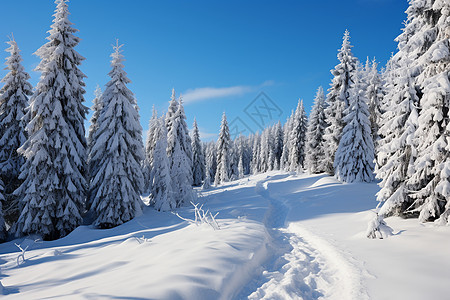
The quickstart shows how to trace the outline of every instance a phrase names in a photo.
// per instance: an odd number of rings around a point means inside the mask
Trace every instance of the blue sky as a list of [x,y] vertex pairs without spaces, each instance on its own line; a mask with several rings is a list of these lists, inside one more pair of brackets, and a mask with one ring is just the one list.
[[[125,68],[132,82],[128,87],[135,93],[140,109],[142,127],[146,131],[153,104],[162,114],[167,108],[172,88],[185,96],[185,109],[190,127],[195,116],[204,139],[213,139],[219,130],[221,115],[225,111],[229,120],[241,130],[254,131],[279,119],[283,122],[295,107],[299,98],[303,99],[309,113],[317,87],[321,85],[327,89],[331,80],[330,70],[337,64],[336,54],[340,47],[345,29],[350,31],[354,54],[362,61],[375,56],[382,66],[396,49],[394,39],[401,31],[407,5],[407,0],[354,0],[292,1],[241,0],[219,1],[72,0],[69,4],[70,19],[80,31],[78,35],[82,40],[76,50],[86,58],[80,69],[87,75],[85,97],[87,106],[92,106],[93,92],[98,83],[102,88],[109,79],[111,45],[118,39],[124,44]],[[33,71],[40,59],[32,54],[45,42],[55,6],[52,0],[21,0],[2,3],[2,16],[0,20],[0,37],[6,42],[12,31],[22,51],[25,67],[32,77],[31,84],[36,85],[40,74]],[[261,119],[255,109],[267,116]],[[6,71],[1,71],[0,76],[4,76]],[[3,52],[2,59],[8,54]]]

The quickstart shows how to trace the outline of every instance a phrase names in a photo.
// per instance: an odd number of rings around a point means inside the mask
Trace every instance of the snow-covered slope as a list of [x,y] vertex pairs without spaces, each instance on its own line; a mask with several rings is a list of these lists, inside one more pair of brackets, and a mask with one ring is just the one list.
[[[294,176],[276,171],[246,178],[206,191],[199,191],[198,201],[213,212],[218,212],[219,231],[206,224],[198,226],[183,221],[171,213],[156,212],[148,207],[143,215],[121,226],[108,230],[98,230],[83,225],[63,239],[47,242],[22,239],[0,245],[0,278],[5,299],[36,299],[49,298],[80,299],[316,299],[444,299],[450,295],[450,228],[419,224],[416,220],[387,219],[387,224],[394,229],[394,235],[384,240],[370,240],[365,237],[366,223],[374,216],[371,210],[375,205],[376,184],[342,184],[325,175],[304,175]],[[19,252],[14,242],[24,247],[29,246],[23,262],[21,257],[17,265]],[[189,207],[177,210],[182,217],[193,218],[193,209]]]

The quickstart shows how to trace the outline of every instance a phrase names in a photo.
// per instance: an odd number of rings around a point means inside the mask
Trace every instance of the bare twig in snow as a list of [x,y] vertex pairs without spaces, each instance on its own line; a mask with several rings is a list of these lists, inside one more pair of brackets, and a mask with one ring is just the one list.
[[199,208],[199,203],[195,204],[192,201],[191,203],[194,207],[194,217],[193,221],[192,219],[185,218],[181,216],[176,212],[171,212],[175,215],[181,219],[197,226],[201,225],[202,224],[207,224],[211,226],[214,230],[220,230],[220,227],[218,223],[215,218],[220,213],[216,213],[214,216],[209,210],[204,211],[203,208],[203,203]]

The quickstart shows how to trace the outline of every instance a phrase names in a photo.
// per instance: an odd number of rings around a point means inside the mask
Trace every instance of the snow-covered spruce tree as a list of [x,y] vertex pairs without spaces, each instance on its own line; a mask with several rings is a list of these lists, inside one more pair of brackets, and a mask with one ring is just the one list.
[[365,84],[361,75],[361,71],[357,70],[354,76],[354,82],[350,89],[350,104],[344,113],[345,115],[344,121],[346,125],[343,129],[342,136],[338,148],[336,152],[334,166],[336,178],[341,181],[349,183],[354,182],[369,182],[373,181],[374,157],[374,153],[373,140],[371,135],[370,122],[370,118],[365,90]]
[[[162,132],[158,129],[160,124],[159,124],[161,120],[158,117],[157,111],[153,105],[152,111],[152,115],[150,119],[148,129],[145,146],[145,156],[142,167],[143,171],[144,181],[143,194],[150,194],[151,185],[153,181],[152,174],[152,166],[154,159],[154,151],[156,144],[157,137],[156,134]],[[167,138],[167,128],[164,132],[166,133],[166,140]]]
[[327,106],[325,113],[328,126],[327,126],[324,137],[326,142],[325,151],[325,164],[326,172],[332,175],[334,174],[334,170],[333,166],[335,158],[335,154],[338,148],[343,129],[346,124],[344,123],[345,112],[349,105],[349,93],[350,87],[353,83],[353,75],[356,70],[357,60],[353,55],[351,51],[350,38],[349,32],[346,30],[344,34],[342,46],[337,55],[339,62],[331,72],[334,77],[332,80],[331,86],[328,90],[327,100]]
[[268,158],[269,164],[269,170],[273,170],[276,169],[277,165],[276,151],[276,124],[272,125],[274,126],[269,127],[269,137],[268,141],[269,149],[269,160]]
[[[416,146],[414,142],[414,136],[417,126],[418,113],[417,108],[419,101],[415,80],[418,71],[412,72],[412,66],[418,64],[415,55],[409,58],[411,50],[415,51],[422,47],[416,48],[415,44],[409,44],[417,24],[422,23],[413,18],[409,8],[409,19],[403,33],[396,39],[399,51],[391,57],[386,66],[386,70],[383,74],[384,80],[384,96],[381,103],[381,115],[378,133],[379,136],[375,170],[376,178],[381,179],[379,185],[381,189],[376,195],[379,202],[378,219],[393,215],[403,216],[412,202],[409,196],[407,183],[413,170],[416,153]],[[375,233],[368,237],[375,238],[379,228],[370,228],[379,223],[375,218],[369,225],[370,232]]]
[[69,14],[67,0],[55,0],[57,6],[47,43],[37,50],[36,54],[40,56],[41,61],[36,70],[42,72],[40,80],[30,101],[30,107],[25,117],[30,122],[27,126],[28,139],[18,151],[27,158],[21,170],[20,179],[24,180],[23,184],[13,193],[21,199],[21,214],[13,229],[16,235],[23,235],[35,233],[42,235],[46,239],[52,239],[64,236],[80,225],[82,220],[81,215],[85,198],[86,182],[86,143],[84,123],[87,108],[83,104],[84,84],[83,80],[85,76],[78,68],[84,58],[73,49],[79,42],[79,38],[73,35],[77,30],[73,28],[68,19]]
[[206,174],[205,178],[209,176],[210,183],[211,185],[211,180],[214,180],[216,172],[217,165],[216,156],[216,147],[215,143],[211,141],[212,142],[207,143],[206,148],[205,146],[206,158]]
[[382,150],[390,141],[390,137],[386,137],[386,133],[381,130],[389,116],[391,108],[392,93],[397,84],[396,79],[402,74],[398,73],[399,68],[397,64],[398,64],[398,57],[391,54],[391,57],[388,61],[384,69],[381,74],[382,80],[382,92],[383,96],[380,102],[380,108],[381,114],[378,120],[378,131],[377,133],[378,137],[377,144],[375,150],[376,154],[375,169],[375,175],[379,169],[386,164],[387,156],[380,153],[384,150]]
[[98,119],[100,115],[101,111],[103,107],[103,104],[101,99],[102,93],[101,89],[99,85],[97,85],[95,90],[94,93],[95,98],[93,100],[93,104],[92,108],[93,114],[90,121],[90,125],[89,129],[87,142],[88,144],[88,148],[90,148],[93,143],[93,137],[98,128]]
[[225,112],[224,111],[222,119],[219,136],[216,146],[217,152],[217,169],[215,177],[215,184],[218,185],[224,182],[229,181],[230,167],[230,156],[231,140],[229,130]]
[[265,129],[264,129],[261,135],[260,147],[259,156],[259,169],[258,171],[262,173],[266,172],[271,169],[270,168],[270,164],[269,157],[271,144],[270,141],[270,129],[269,127]]
[[417,30],[414,37],[419,39],[426,46],[426,50],[418,60],[423,63],[423,68],[417,78],[416,84],[420,86],[422,94],[419,101],[421,110],[419,114],[418,125],[415,136],[417,147],[417,158],[414,165],[414,172],[408,181],[414,203],[407,211],[419,214],[419,221],[423,222],[438,219],[440,224],[450,224],[450,123],[449,119],[450,101],[450,44],[449,40],[450,32],[450,2],[442,0],[435,0],[426,4],[421,1],[411,1],[411,7],[420,8],[427,23],[421,28]]
[[290,166],[289,159],[289,150],[290,146],[289,141],[289,136],[292,130],[292,125],[294,117],[294,111],[292,111],[290,117],[288,117],[285,124],[284,123],[283,132],[283,149],[282,154],[280,160],[280,169],[283,170],[288,171]]
[[215,143],[211,141],[212,142],[204,143],[203,142],[203,146],[205,150],[205,178],[202,187],[202,189],[206,190],[210,188],[211,184],[214,179],[216,166],[216,156]]
[[238,177],[239,179],[243,178],[245,174],[243,173],[245,172],[244,169],[243,157],[241,155],[239,158],[238,170],[239,174]]
[[175,89],[172,89],[171,98],[170,102],[169,100],[169,105],[168,110],[165,116],[165,123],[168,133],[170,129],[171,129],[173,120],[176,113],[177,112],[179,103],[178,102],[176,99]]
[[[103,106],[102,97],[102,92],[98,84],[94,93],[95,97],[93,101],[93,108],[92,106],[93,113],[90,124],[87,142],[88,148],[88,154],[92,152],[91,151],[92,147],[94,143],[93,139],[98,129],[98,119],[102,110]],[[87,163],[88,165],[88,182],[92,176],[98,172],[98,161],[99,160],[95,161],[88,155]],[[92,196],[89,190],[88,190],[86,202],[86,210],[89,211],[93,198],[93,194]]]
[[181,96],[177,102],[173,91],[169,107],[169,111],[166,115],[166,126],[169,128],[167,136],[167,154],[169,161],[172,183],[173,197],[177,207],[190,203],[193,199],[192,182],[192,153],[191,142],[185,120],[186,118],[181,98]]
[[190,178],[190,182],[192,186],[192,165],[193,157],[192,146],[192,142],[189,133],[188,127],[186,121],[186,117],[184,109],[183,102],[181,94],[180,93],[179,100],[179,105],[178,109],[177,114],[180,120],[180,126],[178,129],[178,134],[180,138],[181,143],[180,144],[181,146],[183,151],[188,159],[188,162],[191,168],[188,170],[190,173],[191,177]]
[[252,174],[256,174],[260,172],[261,166],[260,162],[260,158],[261,142],[262,136],[257,132],[254,137],[254,139],[252,149],[252,157],[251,168]]
[[191,167],[188,171],[190,177],[189,181],[192,182],[192,151],[191,140],[189,134],[188,128],[186,122],[186,116],[185,114],[181,95],[177,102],[175,95],[175,91],[173,88],[172,92],[171,101],[169,102],[169,106],[165,121],[168,133],[168,146],[167,151],[171,165],[173,165],[172,160],[172,154],[175,147],[176,142],[180,143],[180,148],[186,157],[186,163]]
[[405,74],[396,78],[396,86],[387,95],[390,100],[390,106],[383,115],[384,119],[384,123],[378,132],[391,142],[382,145],[379,150],[379,159],[385,161],[383,165],[376,169],[376,177],[382,181],[379,184],[381,189],[377,194],[377,200],[382,204],[381,209],[377,212],[379,216],[384,217],[392,215],[402,215],[411,204],[408,194],[408,190],[406,186],[406,181],[409,177],[414,164],[415,154],[415,146],[413,142],[413,138],[417,127],[417,121],[418,115],[416,107],[418,103],[417,93],[411,76],[406,65],[403,69],[398,69],[398,74]]
[[235,139],[234,143],[236,156],[237,156],[238,164],[238,173],[237,177],[238,179],[243,178],[245,174],[244,165],[245,157],[244,159],[245,153],[245,148],[246,138],[241,135]]
[[369,109],[371,126],[371,130],[374,143],[375,155],[377,152],[378,146],[378,142],[380,138],[378,132],[380,124],[382,110],[381,109],[383,94],[381,76],[378,70],[378,65],[374,58],[371,64],[366,62],[366,79],[367,85],[366,92],[366,96],[368,100]]
[[241,156],[242,154],[242,159],[243,175],[247,175],[250,174],[251,166],[252,154],[253,136],[255,135],[253,135],[249,137],[241,136],[237,139],[240,140],[241,144],[242,151]]
[[1,179],[0,180],[0,242],[3,242],[6,238],[6,229],[4,215],[3,207],[3,203],[5,199],[3,195],[4,193],[4,185]]
[[207,171],[205,178],[204,183],[203,181],[202,188],[203,190],[207,190],[211,188],[211,179],[209,174]]
[[304,169],[305,152],[306,130],[307,124],[307,119],[303,104],[303,100],[299,100],[297,108],[295,112],[294,117],[292,123],[292,130],[289,135],[289,158],[290,166],[288,170],[298,172]]
[[273,131],[273,146],[274,162],[273,169],[278,170],[280,170],[281,157],[283,152],[283,132],[282,127],[280,122],[279,122],[274,126]]
[[173,197],[172,182],[170,174],[170,166],[167,154],[167,131],[163,119],[156,119],[154,125],[154,142],[155,144],[152,151],[152,160],[151,164],[152,174],[152,182],[150,185],[150,202],[157,210],[168,211],[177,207],[176,201]]
[[140,196],[143,185],[143,176],[140,162],[144,159],[144,152],[142,140],[142,128],[139,122],[138,108],[135,97],[126,85],[131,82],[127,77],[123,64],[124,59],[121,48],[117,41],[114,51],[111,55],[112,59],[111,63],[112,69],[109,73],[111,80],[107,83],[102,97],[103,107],[102,112],[97,120],[98,128],[93,138],[93,144],[89,156],[94,160],[98,161],[98,171],[92,175],[90,182],[90,192],[93,197],[91,209],[95,216],[94,225],[103,228],[110,228],[124,223],[132,219],[140,212],[142,203]]
[[317,91],[312,110],[309,119],[306,137],[306,152],[305,156],[307,169],[311,174],[325,172],[324,164],[325,156],[325,145],[324,134],[327,124],[325,118],[325,95],[322,87],[319,87]]
[[238,171],[237,178],[239,179],[243,177],[244,175],[244,166],[243,162],[244,148],[245,138],[241,135],[235,139],[234,142],[234,148],[235,154],[237,158],[238,164]]
[[193,186],[200,186],[205,178],[205,158],[203,149],[202,144],[200,140],[200,136],[199,131],[197,124],[196,119],[194,119],[192,134],[192,142],[193,164]]
[[[381,206],[377,218],[393,215],[409,216],[419,213],[423,217],[429,214],[428,206],[422,202],[423,198],[415,202],[413,197],[422,195],[413,192],[428,184],[422,179],[421,175],[429,179],[429,174],[414,172],[418,165],[416,161],[419,140],[425,140],[428,135],[432,136],[435,132],[428,122],[423,126],[430,126],[424,135],[424,131],[418,137],[418,106],[424,102],[421,98],[424,92],[423,81],[419,80],[432,56],[443,52],[434,50],[430,51],[438,35],[436,24],[438,20],[445,20],[440,13],[434,10],[432,5],[439,5],[439,1],[416,1],[412,0],[407,11],[408,18],[402,33],[396,40],[398,44],[398,52],[389,60],[383,75],[385,96],[382,102],[382,123],[379,131],[380,139],[378,144],[379,152],[377,156],[376,175],[383,180],[379,184],[381,189],[377,196]],[[370,223],[368,232],[379,233],[380,229],[377,225],[378,221],[374,220]],[[432,169],[437,170],[432,162],[428,160],[430,153],[425,153],[426,159],[420,163],[423,169],[424,162]],[[425,208],[426,214],[420,211]],[[372,234],[372,238],[376,237],[376,234]],[[412,178],[413,174],[418,177]],[[432,207],[432,211],[436,210]]]
[[21,63],[22,59],[16,41],[13,39],[7,43],[11,46],[6,50],[10,55],[6,60],[6,69],[9,71],[2,81],[4,85],[0,90],[0,179],[6,184],[3,193],[5,199],[4,212],[6,222],[10,225],[17,220],[19,213],[18,199],[12,193],[20,186],[21,182],[19,179],[20,170],[24,163],[24,157],[16,152],[26,141],[26,131],[25,133],[26,122],[24,118],[25,112],[28,105],[28,96],[32,95],[32,87],[28,80],[31,77],[25,71]]
[[236,145],[233,140],[230,140],[230,145],[229,158],[230,168],[230,172],[228,176],[229,180],[232,181],[238,179],[239,173],[238,166],[239,162],[239,158]]

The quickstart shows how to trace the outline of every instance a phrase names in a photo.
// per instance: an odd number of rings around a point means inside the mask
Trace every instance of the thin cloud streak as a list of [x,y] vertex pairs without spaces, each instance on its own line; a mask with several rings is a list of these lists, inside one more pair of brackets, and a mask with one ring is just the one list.
[[270,86],[274,84],[274,82],[269,80],[257,86],[236,86],[220,88],[211,87],[207,87],[191,89],[187,90],[183,95],[183,100],[185,104],[196,102],[199,102],[205,100],[209,100],[227,97],[232,96],[240,96],[257,90],[263,87]]
[[218,134],[216,133],[212,133],[204,132],[200,131],[199,134],[201,139],[205,139],[212,138],[218,136]]

